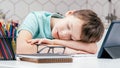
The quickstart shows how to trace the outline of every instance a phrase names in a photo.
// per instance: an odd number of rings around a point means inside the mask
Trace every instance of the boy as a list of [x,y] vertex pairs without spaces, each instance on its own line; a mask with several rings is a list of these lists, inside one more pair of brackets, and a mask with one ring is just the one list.
[[40,43],[38,44],[46,43],[52,45],[59,45],[67,47],[75,50],[79,52],[84,51],[82,52],[88,53],[95,54],[97,50],[96,42],[98,42],[101,38],[103,34],[104,31],[104,27],[100,19],[97,15],[97,14],[90,10],[71,10],[73,11],[68,11],[65,15],[65,17],[63,17],[57,14],[53,14],[48,12],[33,12],[28,15],[25,20],[21,25],[18,31],[17,44],[17,53],[20,54],[27,54],[36,53],[37,48],[35,47],[37,46],[30,46],[35,44],[33,43]]

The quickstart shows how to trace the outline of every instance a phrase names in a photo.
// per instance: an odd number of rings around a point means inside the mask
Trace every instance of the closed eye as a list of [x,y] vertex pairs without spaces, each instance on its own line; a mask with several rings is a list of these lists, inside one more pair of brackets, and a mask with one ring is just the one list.
[[69,24],[67,24],[67,27],[70,31],[70,27]]

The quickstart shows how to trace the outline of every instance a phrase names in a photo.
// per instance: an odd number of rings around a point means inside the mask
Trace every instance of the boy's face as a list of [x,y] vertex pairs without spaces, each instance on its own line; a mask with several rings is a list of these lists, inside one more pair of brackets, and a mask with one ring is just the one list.
[[57,39],[68,40],[80,40],[81,32],[82,24],[83,26],[84,21],[77,18],[71,15],[68,16],[61,20],[61,22],[57,22],[54,26],[52,30],[52,36]]

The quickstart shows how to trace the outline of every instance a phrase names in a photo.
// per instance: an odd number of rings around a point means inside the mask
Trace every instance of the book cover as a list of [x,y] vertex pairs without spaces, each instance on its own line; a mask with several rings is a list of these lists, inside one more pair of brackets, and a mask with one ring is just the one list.
[[21,54],[17,56],[19,57],[21,61],[25,61],[39,63],[69,63],[73,62],[72,56],[63,54],[56,54],[48,53],[45,53],[41,54]]

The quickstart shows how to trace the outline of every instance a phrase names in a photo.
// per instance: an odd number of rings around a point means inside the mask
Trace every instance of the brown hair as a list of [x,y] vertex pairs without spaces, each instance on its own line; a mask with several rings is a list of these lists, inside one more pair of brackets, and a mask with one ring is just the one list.
[[94,42],[98,42],[101,38],[104,32],[104,26],[102,22],[95,12],[94,12],[90,10],[78,10],[74,12],[73,15],[78,18],[84,21],[85,21],[85,25],[84,23],[82,27],[81,38],[80,36],[81,40],[81,41],[90,43]]

